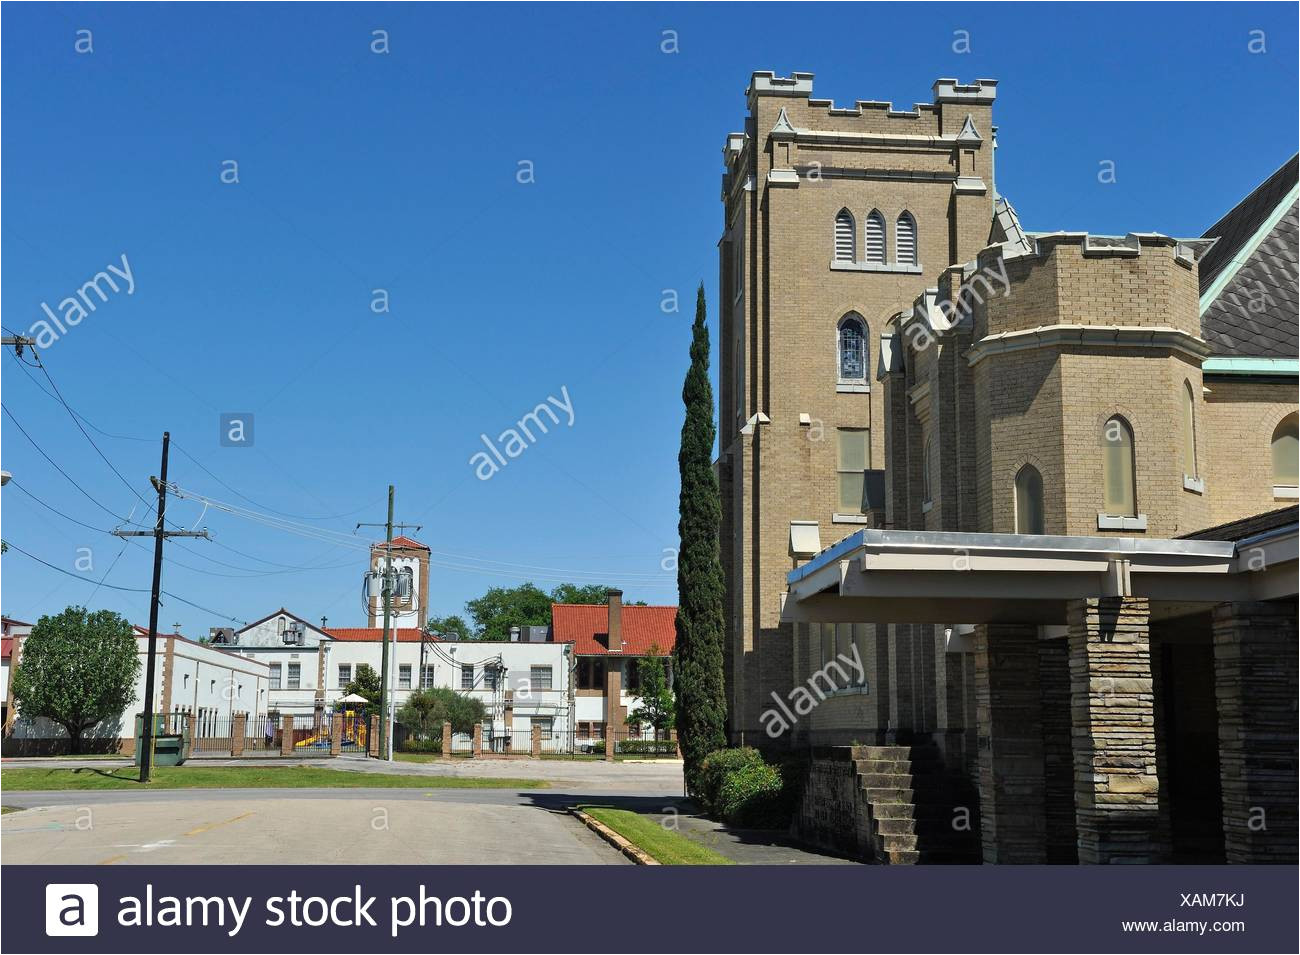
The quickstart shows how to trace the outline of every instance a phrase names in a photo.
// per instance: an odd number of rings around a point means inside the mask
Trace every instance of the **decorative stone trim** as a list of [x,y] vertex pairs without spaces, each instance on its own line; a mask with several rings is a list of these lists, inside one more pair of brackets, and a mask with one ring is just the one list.
[[831,259],[829,267],[831,271],[842,271],[899,274],[922,274],[924,268],[920,265],[912,265],[892,263],[880,263],[858,262]]
[[988,356],[1025,350],[1052,347],[1079,346],[1168,350],[1180,353],[1199,361],[1210,354],[1210,345],[1205,340],[1178,329],[1162,326],[1131,326],[1062,324],[998,333],[984,337],[966,352],[968,363],[974,365]]
[[838,513],[833,513],[832,518],[832,523],[845,524],[860,524],[865,525],[871,523],[871,518],[867,515],[858,515]]
[[768,172],[767,182],[770,187],[798,187],[800,181],[798,172],[792,169],[773,169]]
[[984,195],[987,191],[986,185],[981,177],[974,177],[960,176],[955,180],[954,187],[954,193],[961,195]]
[[1184,474],[1183,485],[1184,490],[1195,493],[1199,495],[1203,495],[1205,491],[1205,484],[1204,479]]
[[1273,495],[1275,499],[1295,500],[1300,498],[1300,487],[1292,486],[1273,486]]
[[1097,526],[1099,530],[1124,530],[1147,531],[1147,515],[1141,514],[1134,516],[1110,515],[1099,512],[1097,516]]
[[858,383],[838,382],[836,386],[837,393],[869,393],[871,388],[869,383]]

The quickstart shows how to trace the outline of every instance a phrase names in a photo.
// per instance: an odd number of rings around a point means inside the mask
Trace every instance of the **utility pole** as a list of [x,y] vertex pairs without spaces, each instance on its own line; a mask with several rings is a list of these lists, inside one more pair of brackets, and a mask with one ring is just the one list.
[[[391,551],[392,547],[394,523],[394,486],[389,484],[388,493],[387,520],[383,525],[363,523],[355,525],[358,529],[364,526],[384,526],[386,535],[385,542],[385,563],[381,593],[383,608],[383,631],[381,657],[381,670],[380,727],[379,748],[383,759],[392,760],[390,726],[395,693],[389,685],[389,639],[391,615],[391,596],[393,580]],[[410,527],[419,532],[421,525],[398,524],[398,528],[403,531]]]
[[153,531],[134,531],[114,530],[113,534],[122,538],[152,536],[155,540],[143,718],[140,761],[140,783],[149,783],[152,768],[155,672],[158,621],[164,540],[169,537],[194,537],[209,538],[208,531],[177,531],[169,532],[165,530],[165,515],[168,461],[170,439],[169,432],[163,432],[160,476],[150,479],[158,494],[156,525]]

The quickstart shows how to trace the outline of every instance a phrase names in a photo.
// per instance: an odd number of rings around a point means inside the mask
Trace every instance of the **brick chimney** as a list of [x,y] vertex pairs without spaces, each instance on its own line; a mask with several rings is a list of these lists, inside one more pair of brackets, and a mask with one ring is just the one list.
[[609,589],[607,593],[608,601],[607,607],[608,619],[607,625],[608,641],[608,652],[613,653],[621,653],[623,648],[622,631],[622,591],[617,589]]

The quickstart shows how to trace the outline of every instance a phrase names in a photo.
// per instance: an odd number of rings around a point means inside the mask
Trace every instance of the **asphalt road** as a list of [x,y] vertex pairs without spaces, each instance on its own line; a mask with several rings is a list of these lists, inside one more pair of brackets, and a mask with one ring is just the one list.
[[[538,790],[486,789],[224,789],[220,790],[3,792],[3,804],[24,809],[1,817],[0,834],[4,864],[627,864],[627,860],[568,813],[567,807],[579,802],[605,802],[664,811],[681,795],[681,765],[554,761],[459,761],[420,764],[338,759],[319,764],[363,773],[400,771],[408,775],[522,777],[548,780],[549,788]],[[95,760],[95,768],[107,768],[106,761]],[[24,765],[25,761],[5,761],[6,766]]]

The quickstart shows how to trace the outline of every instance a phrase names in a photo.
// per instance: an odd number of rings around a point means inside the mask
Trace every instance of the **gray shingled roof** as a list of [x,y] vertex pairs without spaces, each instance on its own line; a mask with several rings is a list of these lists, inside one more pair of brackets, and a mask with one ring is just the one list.
[[1200,289],[1203,296],[1221,276],[1230,275],[1218,294],[1202,311],[1202,331],[1216,356],[1297,358],[1300,297],[1296,289],[1300,270],[1300,218],[1294,199],[1263,241],[1252,251],[1248,244],[1287,199],[1297,182],[1299,157],[1293,157],[1207,231],[1204,236],[1218,241],[1200,260]]

